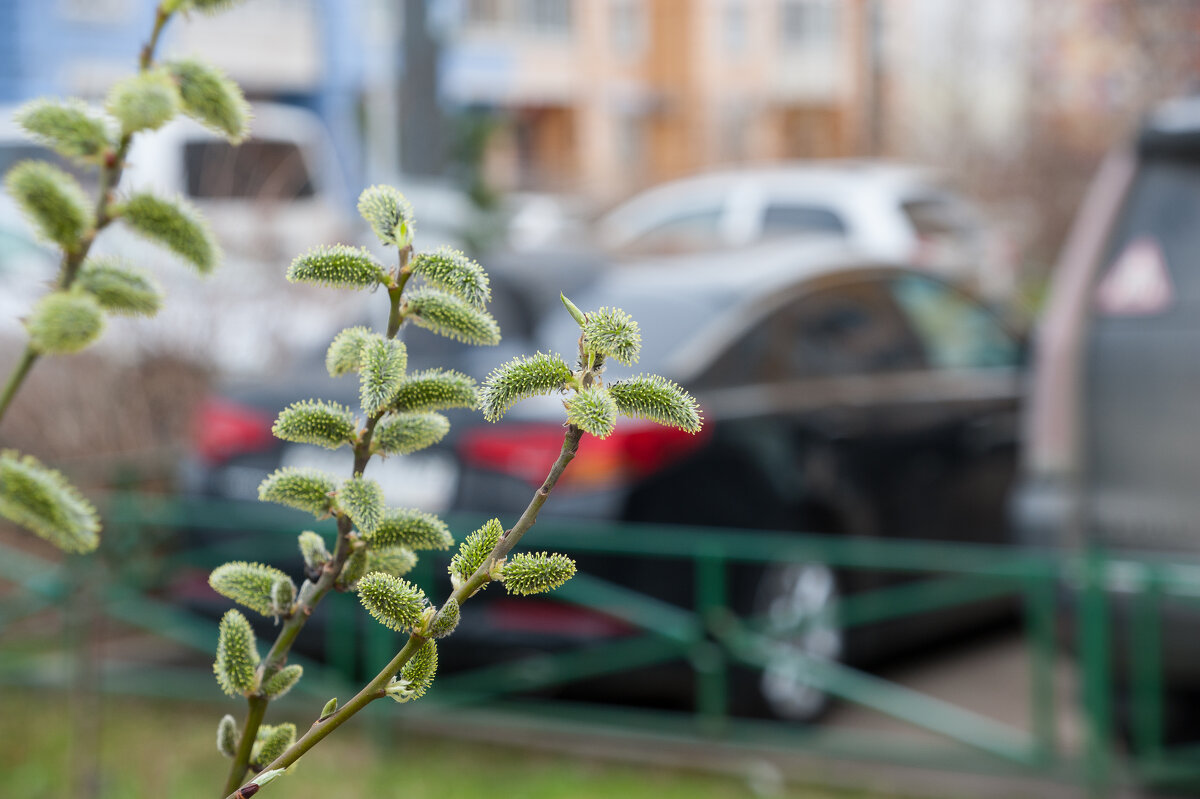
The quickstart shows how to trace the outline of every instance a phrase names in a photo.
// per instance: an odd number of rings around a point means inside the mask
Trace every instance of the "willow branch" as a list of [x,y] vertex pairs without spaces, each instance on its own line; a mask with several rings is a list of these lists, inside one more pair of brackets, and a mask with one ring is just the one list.
[[[265,767],[263,771],[287,768],[322,740],[373,701],[385,697],[387,685],[429,638],[412,632],[403,647],[383,669],[347,703],[328,716],[317,720],[304,735],[274,761]],[[535,523],[540,510],[569,463],[576,455],[583,431],[571,424],[568,429],[560,452],[543,483],[537,490],[516,524],[503,535],[479,569],[461,586],[452,593],[452,598],[463,604],[482,586],[488,582],[491,565],[505,557]],[[227,799],[237,799],[237,791],[236,786],[228,789]]]
[[[337,519],[338,536],[335,551],[331,560],[325,563],[317,580],[305,580],[291,614],[285,619],[275,640],[261,666],[260,686],[286,665],[288,654],[297,637],[320,602],[334,587],[343,567],[353,550],[351,538],[353,523],[346,515],[339,515]],[[374,430],[386,411],[381,411],[368,418],[354,448],[353,476],[361,476],[369,463]],[[248,738],[253,742],[262,723],[269,699],[260,691],[247,697],[248,709],[242,736],[243,743]],[[234,793],[244,778],[249,765],[250,749],[240,745],[231,764],[224,789],[227,794]],[[392,319],[396,318],[399,304],[398,295],[403,289],[402,282],[392,303]],[[394,325],[389,321],[387,338],[394,338],[399,328],[398,322]]]
[[[84,236],[76,247],[64,251],[55,290],[64,292],[73,284],[84,262],[97,235],[113,221],[110,211],[113,201],[113,194],[121,178],[132,138],[132,134],[124,134],[115,151],[106,154],[99,176],[100,185],[94,210],[91,230]],[[4,392],[0,400],[0,421],[40,355],[28,344],[21,360],[16,364],[6,382]],[[160,7],[156,11],[155,23],[150,36],[140,52],[138,70],[143,73],[151,67],[161,33],[171,15]]]

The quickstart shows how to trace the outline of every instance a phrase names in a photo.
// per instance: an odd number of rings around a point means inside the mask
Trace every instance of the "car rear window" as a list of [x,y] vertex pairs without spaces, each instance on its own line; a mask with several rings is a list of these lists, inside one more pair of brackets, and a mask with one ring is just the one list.
[[251,140],[235,146],[223,141],[189,141],[185,146],[185,167],[189,196],[202,199],[240,199],[289,200],[314,196],[314,186],[301,150],[292,142],[261,140]]
[[842,218],[830,209],[806,205],[779,203],[772,203],[766,207],[763,217],[761,238],[766,239],[776,239],[799,235],[818,234],[845,236],[846,226]]

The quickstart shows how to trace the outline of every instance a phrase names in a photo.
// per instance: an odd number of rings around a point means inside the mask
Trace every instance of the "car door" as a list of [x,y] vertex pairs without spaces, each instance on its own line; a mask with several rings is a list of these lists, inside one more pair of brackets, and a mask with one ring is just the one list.
[[727,479],[754,486],[754,506],[717,513],[722,517],[750,514],[753,526],[904,538],[998,540],[1003,538],[1002,505],[1012,474],[1015,445],[1017,345],[983,308],[934,278],[895,270],[868,270],[840,274],[812,282],[780,299],[728,346],[693,384],[714,423],[713,459],[729,465]]

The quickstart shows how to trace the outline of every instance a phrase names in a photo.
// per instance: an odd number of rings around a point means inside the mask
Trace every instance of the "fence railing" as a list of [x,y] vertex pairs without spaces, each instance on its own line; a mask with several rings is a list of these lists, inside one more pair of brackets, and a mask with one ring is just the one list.
[[[850,759],[877,759],[950,769],[1020,774],[1079,784],[1099,796],[1117,786],[1140,783],[1200,784],[1200,762],[1192,748],[1171,748],[1164,612],[1169,606],[1200,614],[1200,564],[1102,553],[1032,553],[1013,548],[910,540],[882,540],[727,529],[570,524],[546,518],[532,532],[531,545],[570,553],[581,561],[581,573],[553,595],[553,602],[584,615],[560,617],[539,636],[526,625],[519,634],[523,656],[492,659],[442,674],[427,698],[402,710],[416,715],[451,706],[490,707],[525,716],[545,709],[547,692],[663,670],[690,688],[691,701],[673,710],[554,701],[555,724],[795,748]],[[176,697],[219,697],[207,666],[216,638],[215,614],[227,604],[202,585],[208,570],[232,558],[278,562],[313,519],[255,503],[215,503],[126,494],[113,496],[106,510],[106,540],[99,557],[55,562],[0,545],[0,580],[17,586],[0,594],[0,682],[39,683],[62,679],[63,669],[46,669],[47,658],[63,657],[53,646],[13,646],[21,619],[48,612],[92,614],[163,639],[190,656],[169,661],[114,657],[101,671],[101,689]],[[838,658],[819,657],[791,644],[821,624],[846,635],[905,624],[916,627],[950,612],[991,622],[1002,616],[1021,626],[1028,658],[1027,724],[1019,727],[899,684]],[[396,634],[370,621],[349,595],[327,599],[302,638],[322,641],[292,658],[307,668],[298,690],[319,698],[341,694],[389,659],[399,644]],[[937,740],[739,717],[737,691],[781,659],[801,683],[936,735]],[[758,574],[791,564],[822,564],[838,575],[864,575],[855,589],[782,629],[746,593]],[[1069,698],[1056,696],[1055,672],[1062,660],[1057,631],[1070,630],[1081,688],[1075,709],[1085,732],[1081,746],[1065,747],[1060,737],[1060,709]],[[447,592],[443,559],[425,552],[413,577],[434,599]],[[504,642],[503,634],[465,624],[445,645]],[[563,618],[602,620],[595,635],[563,635]],[[494,590],[493,603],[467,609],[483,618],[497,617],[504,597]],[[449,518],[459,538],[482,520]]]

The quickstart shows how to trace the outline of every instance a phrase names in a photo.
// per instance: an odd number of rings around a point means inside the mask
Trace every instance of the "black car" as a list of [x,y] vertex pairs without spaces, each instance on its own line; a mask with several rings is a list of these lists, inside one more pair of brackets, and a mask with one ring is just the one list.
[[[586,293],[571,299],[583,310],[606,305],[622,308],[641,323],[644,346],[635,370],[610,365],[606,380],[643,370],[671,378],[694,393],[705,415],[705,429],[697,436],[626,419],[604,440],[587,437],[543,512],[544,517],[700,525],[875,537],[999,543],[1008,541],[1004,509],[1016,464],[1021,346],[989,310],[948,282],[904,266],[869,262],[826,243],[786,246],[659,266],[644,263],[609,271]],[[555,396],[518,405],[499,426],[473,425],[457,441],[460,469],[456,507],[515,519],[562,442],[562,406]],[[815,615],[839,597],[895,578],[861,573],[841,574],[819,562],[746,573],[736,584],[734,603],[794,627],[797,614]],[[808,655],[865,663],[902,645],[911,647],[979,623],[978,615],[956,613],[918,625],[883,625],[847,634],[832,623],[816,623],[790,642]],[[785,719],[813,719],[825,707],[825,698],[791,669],[792,657],[764,669],[753,701]],[[580,568],[671,601],[690,602],[690,574],[663,580],[659,564],[580,558]],[[536,337],[540,345],[569,357],[579,331],[565,311],[551,315]],[[505,608],[506,629],[520,631],[520,610]]]

